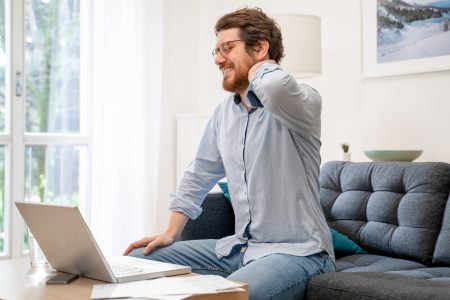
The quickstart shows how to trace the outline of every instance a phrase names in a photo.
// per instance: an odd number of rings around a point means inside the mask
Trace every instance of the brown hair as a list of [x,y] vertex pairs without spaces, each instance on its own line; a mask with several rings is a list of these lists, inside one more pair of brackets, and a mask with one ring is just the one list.
[[282,36],[279,26],[273,19],[269,17],[259,8],[242,8],[223,16],[218,20],[215,26],[215,31],[216,35],[222,30],[234,28],[240,28],[240,38],[245,42],[248,54],[258,46],[260,41],[265,40],[269,42],[269,58],[275,60],[278,64],[284,56],[284,48],[282,42]]

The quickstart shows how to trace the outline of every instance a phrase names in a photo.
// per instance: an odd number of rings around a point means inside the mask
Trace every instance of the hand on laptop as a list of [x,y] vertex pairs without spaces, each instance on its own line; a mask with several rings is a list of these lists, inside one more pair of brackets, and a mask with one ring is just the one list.
[[130,244],[123,254],[125,256],[135,249],[145,247],[144,252],[143,250],[144,255],[147,255],[157,248],[166,246],[170,245],[174,242],[174,238],[170,235],[165,233],[160,235],[145,237],[141,239]]
[[189,218],[184,214],[180,212],[173,211],[169,222],[169,226],[167,230],[163,234],[154,236],[145,237],[142,239],[134,242],[130,244],[123,254],[124,256],[128,254],[135,249],[145,247],[144,251],[144,255],[148,255],[154,250],[159,247],[162,247],[170,245],[174,242],[176,236],[179,235],[182,230],[187,222]]

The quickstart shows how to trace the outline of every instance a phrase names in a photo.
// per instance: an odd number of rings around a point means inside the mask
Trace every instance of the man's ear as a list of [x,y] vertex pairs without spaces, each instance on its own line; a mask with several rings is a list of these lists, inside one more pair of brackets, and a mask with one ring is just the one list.
[[268,59],[269,57],[268,50],[269,52],[269,42],[265,40],[261,40],[263,41],[260,41],[258,46],[255,47],[255,55],[258,61]]

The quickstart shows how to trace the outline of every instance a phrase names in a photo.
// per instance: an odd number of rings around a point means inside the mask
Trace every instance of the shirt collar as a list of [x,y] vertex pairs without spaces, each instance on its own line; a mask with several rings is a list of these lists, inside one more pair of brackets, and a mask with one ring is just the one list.
[[[239,94],[234,94],[233,99],[234,103],[237,105],[239,105],[241,102],[241,98]],[[257,108],[255,107],[251,107],[250,111],[247,113],[251,114],[257,110]]]
[[233,98],[234,98],[233,100],[236,105],[239,105],[241,101],[241,98],[239,94],[235,94]]

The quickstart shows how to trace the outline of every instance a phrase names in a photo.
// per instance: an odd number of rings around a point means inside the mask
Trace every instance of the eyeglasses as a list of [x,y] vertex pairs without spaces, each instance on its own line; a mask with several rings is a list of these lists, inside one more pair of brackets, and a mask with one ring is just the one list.
[[234,40],[230,41],[224,42],[219,45],[220,46],[216,48],[212,51],[212,55],[215,59],[219,53],[223,56],[226,56],[231,50],[234,46],[233,43],[235,42],[242,41],[243,43],[243,40]]

